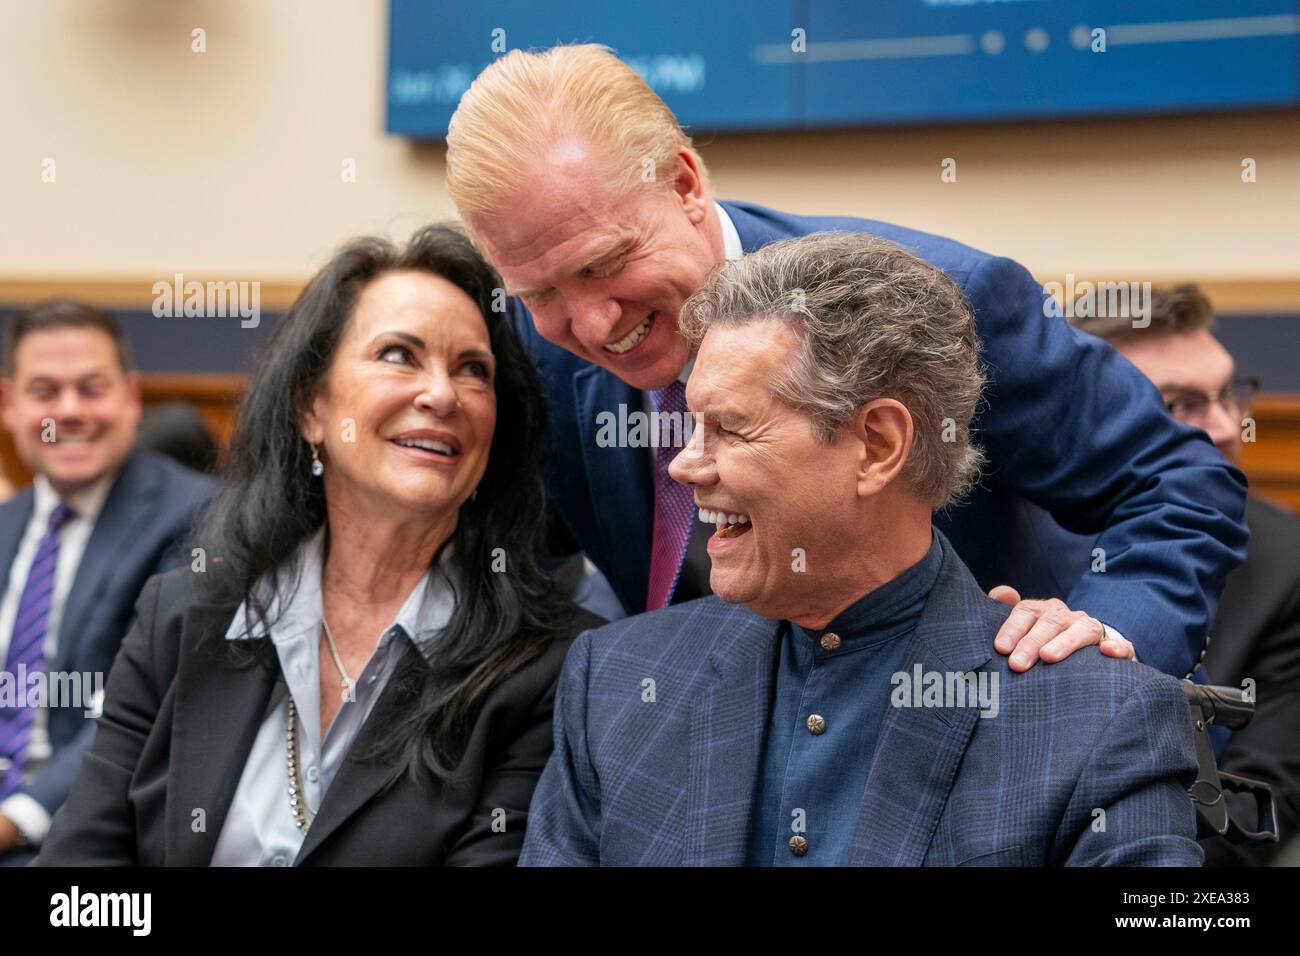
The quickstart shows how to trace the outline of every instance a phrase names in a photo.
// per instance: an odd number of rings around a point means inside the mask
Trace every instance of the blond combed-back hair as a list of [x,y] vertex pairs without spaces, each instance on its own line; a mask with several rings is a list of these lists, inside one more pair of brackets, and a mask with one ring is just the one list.
[[683,335],[697,347],[712,325],[734,326],[774,317],[787,322],[801,334],[801,345],[790,363],[770,384],[773,394],[785,404],[809,416],[823,441],[834,441],[839,429],[861,405],[882,397],[896,398],[908,409],[914,424],[913,443],[902,474],[917,495],[936,510],[959,502],[977,480],[985,456],[971,438],[971,424],[980,403],[984,381],[972,312],[960,289],[945,274],[894,243],[872,235],[848,232],[823,232],[769,244],[739,260],[722,265],[683,306],[678,322]]
[[502,211],[528,176],[557,144],[571,140],[592,144],[604,161],[604,169],[594,170],[625,195],[638,188],[671,183],[675,178],[677,153],[684,148],[693,154],[702,177],[706,176],[702,160],[670,109],[640,76],[603,44],[561,45],[537,52],[513,49],[483,70],[463,96],[448,125],[447,188],[463,219],[473,214],[490,214]]

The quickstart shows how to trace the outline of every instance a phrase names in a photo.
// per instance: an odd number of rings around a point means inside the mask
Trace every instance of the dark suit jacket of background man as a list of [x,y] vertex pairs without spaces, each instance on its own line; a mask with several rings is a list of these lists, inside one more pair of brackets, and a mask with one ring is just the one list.
[[[49,670],[107,675],[132,619],[134,605],[147,578],[192,560],[183,540],[218,485],[214,479],[184,467],[159,454],[138,448],[125,460],[98,515],[66,599],[57,639],[57,660],[49,665]],[[95,722],[86,718],[82,707],[50,707],[48,714],[48,733],[52,752],[50,760],[20,792],[28,793],[52,816],[66,798],[93,738]],[[6,581],[34,506],[34,490],[29,486],[0,506],[0,582]]]
[[[1223,769],[1241,775],[1280,782],[1276,792],[1279,823],[1285,832],[1283,842],[1300,840],[1300,517],[1257,496],[1248,497],[1246,521],[1252,534],[1246,563],[1229,576],[1211,632],[1212,641],[1204,663],[1212,683],[1240,687],[1247,677],[1255,681],[1256,712],[1249,726],[1234,732],[1219,762]],[[1256,864],[1269,860],[1279,847],[1233,848],[1223,840],[1205,844],[1207,865]]]

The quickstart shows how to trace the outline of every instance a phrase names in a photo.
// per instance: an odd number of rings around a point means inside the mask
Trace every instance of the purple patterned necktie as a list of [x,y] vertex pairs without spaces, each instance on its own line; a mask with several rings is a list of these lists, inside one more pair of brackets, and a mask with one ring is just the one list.
[[76,514],[70,507],[59,503],[51,513],[46,534],[39,543],[19,602],[5,662],[5,671],[12,676],[19,706],[0,708],[0,768],[8,767],[0,776],[0,801],[14,793],[20,785],[35,716],[35,707],[26,706],[26,695],[31,683],[23,677],[45,668],[44,647],[57,570],[60,528]]
[[[667,437],[674,431],[668,427],[662,427],[658,429],[659,443],[655,450],[654,488],[655,492],[651,564],[647,597],[647,610],[655,610],[668,605],[675,587],[685,553],[694,512],[693,492],[690,488],[675,481],[668,475],[668,465],[681,449],[670,445]],[[682,421],[682,435],[686,434],[686,411],[685,386],[679,381],[674,381],[664,389],[652,392],[652,400],[656,412],[675,413]]]

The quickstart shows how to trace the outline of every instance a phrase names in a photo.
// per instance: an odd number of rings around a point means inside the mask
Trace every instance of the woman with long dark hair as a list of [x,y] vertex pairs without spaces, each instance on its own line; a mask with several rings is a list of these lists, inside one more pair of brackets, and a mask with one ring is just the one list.
[[571,637],[599,620],[576,609],[556,587],[539,562],[546,515],[539,470],[544,413],[535,373],[504,317],[493,310],[500,281],[461,233],[436,225],[419,231],[403,249],[374,238],[351,242],[311,281],[274,332],[238,416],[220,494],[198,535],[191,567],[150,580],[111,674],[93,749],[43,845],[38,864],[121,864],[512,864],[520,851],[529,799],[550,751],[553,685]]

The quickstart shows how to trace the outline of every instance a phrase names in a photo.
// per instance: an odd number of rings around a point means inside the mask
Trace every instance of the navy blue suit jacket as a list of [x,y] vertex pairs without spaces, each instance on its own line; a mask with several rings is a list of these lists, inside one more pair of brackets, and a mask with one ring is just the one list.
[[[985,720],[973,706],[887,707],[859,810],[849,857],[853,865],[1201,865],[1194,809],[1186,793],[1197,767],[1187,705],[1177,681],[1142,664],[1108,658],[1093,650],[1016,675],[991,645],[1010,609],[988,598],[943,538],[943,565],[904,658],[901,674],[988,672],[998,677],[998,711]],[[742,865],[753,826],[751,814],[771,705],[781,624],[708,596],[586,632],[571,647],[556,695],[555,748],[534,794],[520,865]],[[818,834],[810,828],[808,862],[815,862]]]
[[[1096,533],[1108,556],[1107,574],[1081,576],[1068,592],[1067,603],[1116,628],[1134,642],[1141,659],[1180,677],[1199,655],[1226,574],[1244,560],[1247,535],[1243,519],[1246,483],[1240,471],[1225,462],[1202,432],[1170,419],[1154,386],[1110,346],[1045,313],[1043,289],[1022,266],[941,237],[875,221],[851,218],[791,216],[748,203],[722,202],[748,253],[776,240],[827,230],[868,232],[892,240],[939,268],[961,287],[973,308],[987,373],[986,404],[974,423],[974,435],[990,459],[985,478],[965,506],[945,511],[936,520],[984,588],[1010,582],[1009,572],[1043,559],[1032,536],[1014,534],[1009,516],[1021,500],[1032,500],[1073,530]],[[513,317],[542,374],[552,418],[546,489],[561,526],[556,551],[582,549],[605,575],[629,614],[645,610],[653,520],[653,487],[647,448],[597,446],[598,412],[642,409],[642,393],[608,372],[539,337],[523,304],[514,302]]]
[[[181,540],[216,487],[216,480],[184,467],[159,454],[138,448],[124,463],[97,517],[65,604],[59,628],[57,658],[48,669],[74,673],[108,673],[133,616],[134,605],[146,580],[152,575],[190,561],[189,554],[181,549]],[[85,719],[84,707],[50,707],[47,729],[52,750],[51,760],[20,790],[30,795],[52,816],[66,798],[80,768],[82,758],[93,742],[94,721]],[[0,583],[6,580],[33,509],[34,493],[30,485],[0,506]]]

